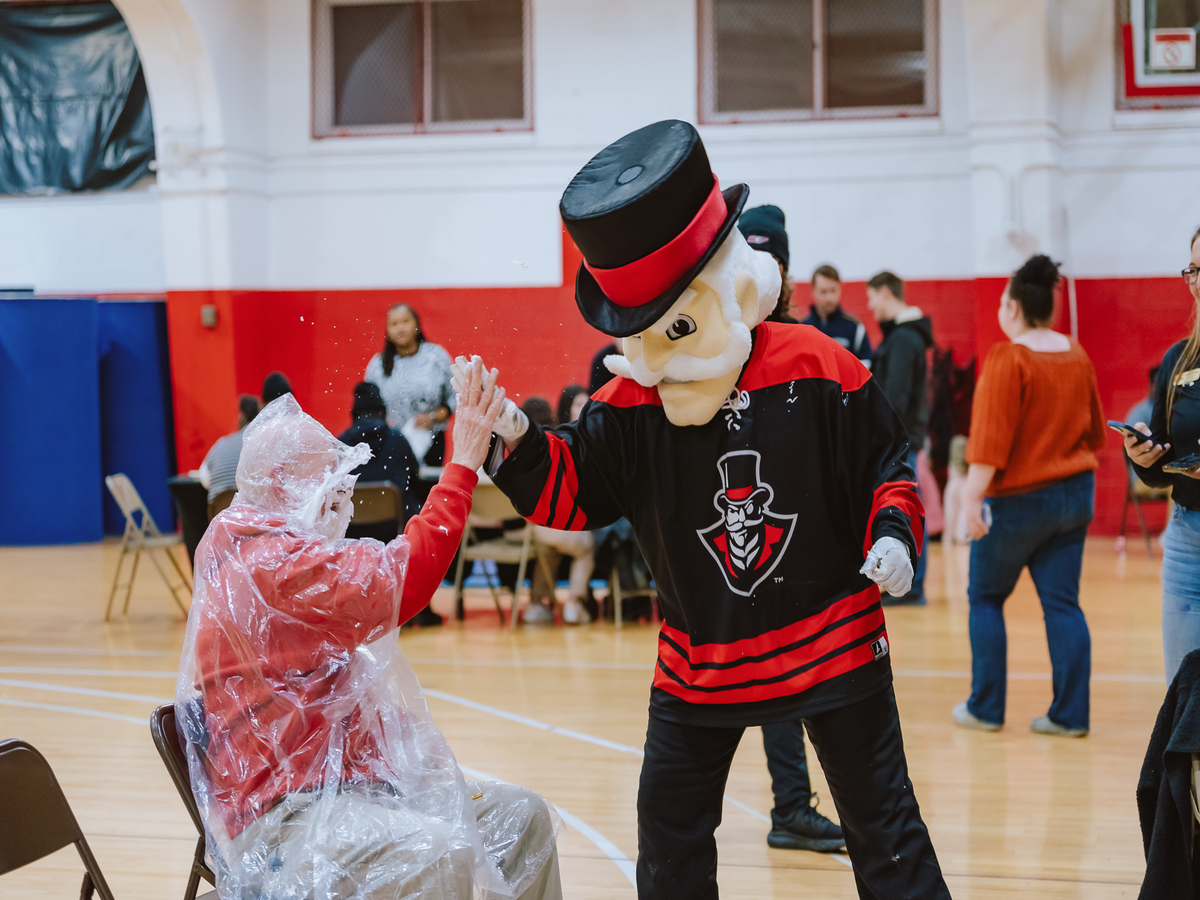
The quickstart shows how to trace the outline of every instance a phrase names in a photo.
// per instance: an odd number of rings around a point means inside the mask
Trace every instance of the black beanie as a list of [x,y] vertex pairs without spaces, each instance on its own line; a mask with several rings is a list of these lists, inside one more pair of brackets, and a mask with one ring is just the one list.
[[288,379],[280,372],[276,371],[270,373],[264,380],[262,388],[262,401],[264,406],[286,394],[293,392]]
[[354,423],[363,418],[371,418],[386,419],[386,407],[379,388],[376,384],[368,382],[359,382],[354,389],[354,398],[351,410],[351,418]]
[[781,209],[773,205],[763,205],[745,211],[736,225],[753,249],[770,252],[784,264],[785,268],[789,266],[788,238],[785,228],[785,216]]

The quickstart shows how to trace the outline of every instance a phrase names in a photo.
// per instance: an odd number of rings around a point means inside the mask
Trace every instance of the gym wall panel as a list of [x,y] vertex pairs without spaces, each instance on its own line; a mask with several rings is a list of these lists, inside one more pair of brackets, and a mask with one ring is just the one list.
[[[160,530],[174,529],[174,508],[165,480],[175,473],[173,425],[170,396],[170,363],[167,348],[167,329],[165,305],[162,301],[111,301],[98,303],[101,430],[101,456],[103,476],[122,472],[130,477]],[[124,517],[103,485],[104,532],[118,535],[125,529]]]
[[0,443],[0,495],[7,499],[8,514],[0,518],[0,544],[27,545],[98,541],[103,534],[99,365],[99,317],[95,300],[41,299],[0,300],[0,421],[4,422],[5,438]]

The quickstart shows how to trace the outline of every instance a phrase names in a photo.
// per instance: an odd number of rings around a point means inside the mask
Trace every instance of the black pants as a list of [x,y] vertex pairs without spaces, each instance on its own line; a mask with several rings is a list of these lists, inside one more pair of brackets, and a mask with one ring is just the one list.
[[811,804],[811,787],[808,770],[802,720],[798,719],[763,725],[762,734],[768,769],[772,779],[772,788],[775,804],[771,814],[773,828],[787,829],[795,814]]
[[[861,900],[941,900],[950,897],[909,781],[894,693],[890,687],[871,698],[803,720],[826,776],[841,822]],[[723,796],[730,764],[744,729],[684,725],[657,718],[651,710],[638,797],[639,856],[637,866],[639,900],[714,900],[718,897],[715,830],[721,820]]]

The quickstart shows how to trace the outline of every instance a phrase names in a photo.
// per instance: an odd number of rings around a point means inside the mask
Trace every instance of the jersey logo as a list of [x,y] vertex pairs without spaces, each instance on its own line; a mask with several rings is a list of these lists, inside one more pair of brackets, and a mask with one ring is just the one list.
[[714,497],[714,504],[722,517],[708,528],[698,530],[697,534],[720,568],[729,587],[736,594],[748,597],[775,569],[783,557],[794,531],[798,514],[778,515],[769,509],[774,492],[770,485],[761,483],[759,475],[761,457],[757,451],[733,451],[722,456],[717,463],[723,486]]

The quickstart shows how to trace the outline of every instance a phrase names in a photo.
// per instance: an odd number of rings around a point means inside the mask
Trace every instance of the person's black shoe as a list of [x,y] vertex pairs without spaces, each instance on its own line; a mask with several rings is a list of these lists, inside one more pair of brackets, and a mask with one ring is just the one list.
[[844,839],[842,829],[836,824],[818,812],[815,806],[807,806],[797,812],[787,824],[787,828],[773,827],[768,836],[767,842],[770,847],[778,849],[795,849],[819,852],[835,852],[844,848]]
[[434,612],[428,606],[410,620],[409,624],[425,627],[442,625],[444,620],[442,616]]

